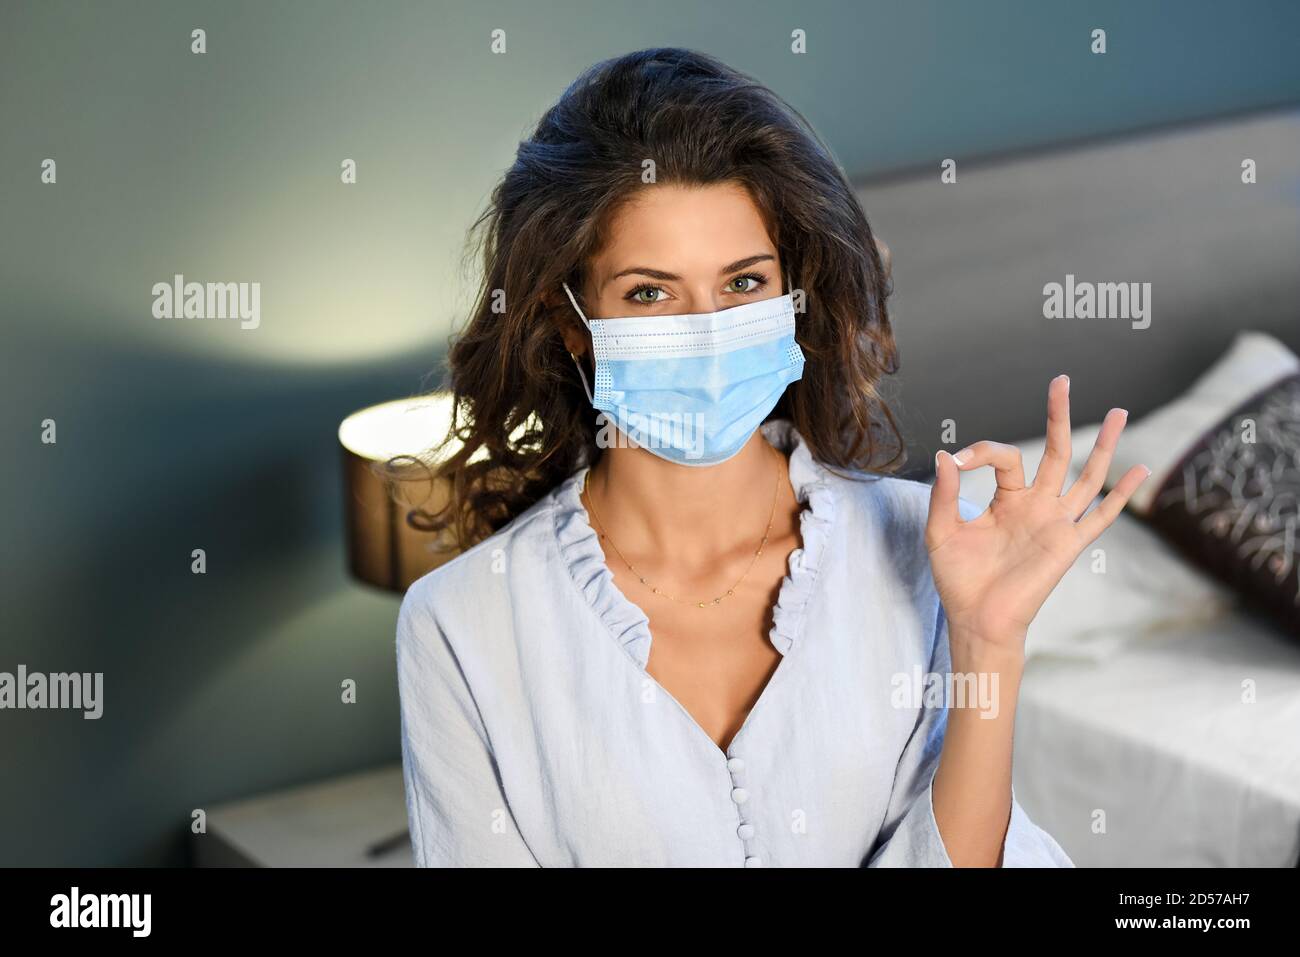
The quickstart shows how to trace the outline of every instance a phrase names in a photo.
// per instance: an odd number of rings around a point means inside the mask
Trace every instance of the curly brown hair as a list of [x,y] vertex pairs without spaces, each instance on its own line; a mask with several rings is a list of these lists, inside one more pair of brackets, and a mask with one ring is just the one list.
[[798,111],[760,83],[705,54],[666,47],[640,51],[599,63],[582,74],[541,118],[470,231],[471,249],[482,257],[483,283],[468,324],[452,344],[447,361],[455,411],[448,435],[427,457],[448,492],[438,509],[414,509],[407,518],[416,527],[450,534],[457,547],[466,548],[508,523],[580,467],[597,459],[596,418],[561,338],[567,302],[553,293],[565,282],[580,289],[588,260],[602,248],[602,231],[618,208],[642,188],[643,160],[654,160],[657,182],[695,186],[732,182],[745,186],[766,220],[783,262],[807,298],[795,335],[807,361],[802,378],[790,385],[768,418],[789,418],[819,462],[845,472],[895,471],[905,457],[901,433],[877,386],[898,368],[897,350],[886,309],[890,277],[860,204],[828,148]]

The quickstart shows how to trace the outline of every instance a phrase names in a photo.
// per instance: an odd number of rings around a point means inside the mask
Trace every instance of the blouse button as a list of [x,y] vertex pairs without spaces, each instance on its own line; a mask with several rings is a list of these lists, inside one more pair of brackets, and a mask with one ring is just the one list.
[[744,762],[742,759],[733,757],[727,761],[727,768],[732,772],[741,772],[744,768]]
[[760,858],[755,856],[745,858],[744,867],[758,867],[762,866],[762,862]]
[[743,788],[736,787],[731,792],[732,800],[738,805],[743,804],[748,798],[748,792]]
[[753,837],[755,830],[754,826],[749,823],[744,823],[738,826],[737,831],[738,836],[743,840],[747,840]]

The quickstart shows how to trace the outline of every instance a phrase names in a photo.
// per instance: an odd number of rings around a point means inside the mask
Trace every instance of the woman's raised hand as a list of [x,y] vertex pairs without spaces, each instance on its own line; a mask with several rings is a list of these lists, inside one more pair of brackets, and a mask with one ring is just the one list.
[[[926,536],[933,576],[952,633],[1021,651],[1028,628],[1037,611],[1080,553],[1115,520],[1134,491],[1151,472],[1144,465],[1131,467],[1095,509],[1084,514],[1101,490],[1128,413],[1114,408],[1107,414],[1081,476],[1065,490],[1071,455],[1068,377],[1061,375],[1049,384],[1046,449],[1032,485],[1026,485],[1019,449],[1014,446],[982,440],[953,455],[941,451],[936,458],[936,479],[932,490]],[[994,467],[998,489],[988,508],[974,519],[963,521],[958,511],[959,473],[987,465]]]

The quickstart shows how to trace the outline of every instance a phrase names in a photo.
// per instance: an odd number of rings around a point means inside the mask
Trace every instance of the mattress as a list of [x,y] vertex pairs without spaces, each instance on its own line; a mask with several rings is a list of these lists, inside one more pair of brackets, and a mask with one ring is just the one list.
[[1237,610],[1218,620],[1140,637],[1102,660],[1087,661],[1038,656],[1028,660],[1016,722],[1014,781],[1017,797],[1032,819],[1054,836],[1078,866],[1296,866],[1300,859],[1300,646],[1266,621]]

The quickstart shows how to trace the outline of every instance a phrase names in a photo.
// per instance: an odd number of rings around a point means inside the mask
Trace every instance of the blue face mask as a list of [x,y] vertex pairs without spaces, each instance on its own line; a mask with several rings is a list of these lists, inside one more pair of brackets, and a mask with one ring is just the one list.
[[[590,402],[633,444],[679,465],[709,466],[725,461],[741,449],[774,408],[788,384],[801,378],[805,356],[795,341],[795,312],[791,294],[749,303],[714,313],[587,320],[567,284],[563,287],[592,336],[595,363],[595,392],[591,389],[580,361],[573,356]],[[621,439],[602,433],[597,440],[604,448]]]

